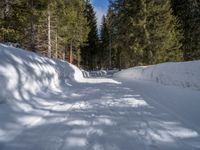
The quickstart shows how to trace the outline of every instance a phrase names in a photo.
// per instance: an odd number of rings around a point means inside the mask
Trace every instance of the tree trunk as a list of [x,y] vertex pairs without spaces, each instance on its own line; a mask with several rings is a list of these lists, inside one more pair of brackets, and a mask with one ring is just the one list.
[[66,54],[65,56],[66,52],[66,46],[63,52],[63,58],[64,62],[65,60]]
[[58,56],[58,34],[56,29],[55,42],[55,57],[57,60]]
[[[151,42],[150,40],[150,36],[149,32],[147,28],[147,13],[148,13],[146,0],[145,0],[143,4],[144,8],[144,13],[145,17],[144,18],[144,22],[143,27],[145,35],[146,45],[149,46]],[[146,52],[143,54],[147,56],[143,62],[148,63],[148,64],[151,63],[151,59],[152,59],[150,55],[148,54],[152,53],[148,50],[148,47],[147,47],[144,52]]]
[[33,8],[34,10],[33,6],[34,8],[33,4],[33,0],[31,0],[30,4],[31,8],[31,15],[30,19],[31,27],[31,31],[29,32],[31,32],[30,36],[31,34],[30,43],[30,50],[34,51],[35,53],[35,41],[34,43],[35,38],[34,27],[34,19]]
[[8,18],[9,10],[9,0],[5,0],[5,8],[4,15],[4,19]]
[[78,52],[77,56],[78,55],[77,57],[79,58],[77,58],[78,62],[77,66],[78,64],[78,67],[80,67],[81,59],[80,52],[80,48],[78,48],[77,52],[78,50],[77,54]]
[[48,27],[48,57],[51,58],[51,50],[52,52],[51,47],[51,19],[50,6],[50,0],[48,2],[48,13],[47,11],[48,15],[47,17]]
[[[8,21],[9,11],[9,0],[5,0],[4,3],[4,9],[3,16],[4,14],[3,18],[6,23]],[[3,33],[3,42],[7,42],[7,34],[5,33]],[[7,29],[7,27],[4,23],[4,28]]]
[[70,56],[69,61],[71,63],[73,63],[73,48],[72,41],[71,39],[70,46],[70,54],[69,58]]
[[147,27],[147,7],[146,0],[143,5],[144,5],[144,13],[145,15],[143,27],[145,33],[146,39],[148,44],[150,44],[150,40],[149,33]]
[[112,67],[112,57],[111,59],[112,55],[112,51],[111,48],[112,50],[111,43],[111,34],[109,32],[109,69],[113,68]]
[[118,57],[117,61],[118,59],[118,68],[120,72],[121,70],[121,49],[120,51],[118,47],[117,53]]

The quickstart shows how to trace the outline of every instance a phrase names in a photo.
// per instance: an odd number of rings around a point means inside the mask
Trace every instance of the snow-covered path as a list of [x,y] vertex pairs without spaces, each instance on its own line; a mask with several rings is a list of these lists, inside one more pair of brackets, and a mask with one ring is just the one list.
[[193,62],[171,63],[142,67],[132,68],[125,70],[114,75],[115,78],[83,78],[82,72],[75,66],[63,61],[46,58],[33,53],[12,47],[0,43],[0,150],[154,150],[158,149],[163,150],[200,150],[200,90],[200,61]]
[[[113,79],[90,79],[90,83],[75,83],[59,92],[46,91],[32,97],[33,101],[30,105],[35,108],[32,112],[28,111],[20,114],[13,112],[12,115],[13,120],[5,121],[7,123],[1,126],[0,135],[0,149],[3,150],[135,150],[157,150],[155,149],[170,150],[176,149],[185,150],[200,149],[200,120],[198,115],[200,114],[200,92],[180,88],[163,86],[151,83],[138,81],[126,82],[128,81],[117,82]],[[0,118],[7,119],[1,113]],[[12,109],[6,107],[4,109]]]

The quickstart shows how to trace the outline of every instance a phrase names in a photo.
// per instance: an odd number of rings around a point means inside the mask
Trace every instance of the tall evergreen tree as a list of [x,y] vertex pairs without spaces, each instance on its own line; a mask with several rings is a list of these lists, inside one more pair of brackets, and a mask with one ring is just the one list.
[[97,58],[99,45],[98,32],[97,25],[97,21],[93,6],[92,5],[90,1],[91,0],[86,0],[85,16],[86,16],[89,28],[90,32],[89,30],[87,41],[83,47],[81,49],[82,62],[82,66],[83,66],[90,69],[95,69],[98,65],[98,60]]
[[[7,0],[3,1],[0,1],[0,8],[1,6],[0,15],[0,42],[10,42],[19,43],[21,47],[27,48],[50,57],[61,58],[67,59],[64,57],[66,50],[70,50],[70,60],[72,63],[73,52],[72,54],[72,49],[79,49],[80,45],[86,40],[88,32],[88,27],[86,17],[84,16],[85,2],[84,0],[75,0],[71,1],[61,0],[36,0],[38,1],[30,0]],[[74,52],[78,58],[78,54],[81,52]]]
[[117,28],[117,26],[119,23],[118,19],[120,19],[116,16],[118,16],[116,12],[114,11],[117,9],[114,9],[113,5],[110,4],[108,10],[106,17],[106,22],[108,33],[107,32],[107,37],[106,39],[108,40],[106,45],[108,46],[109,54],[109,68],[116,68],[120,66],[120,59],[117,58],[119,58],[118,56],[120,55],[118,55],[121,50],[116,48],[117,46],[116,37],[118,37]]
[[180,28],[182,29],[183,35],[182,44],[182,48],[184,51],[184,59],[187,60],[191,60],[200,59],[200,16],[200,6],[199,4],[200,2],[196,0],[171,0],[172,2],[173,9],[174,15],[176,15],[177,16],[179,20],[181,25]]
[[115,14],[114,20],[115,22],[115,36],[114,40],[118,54],[119,66],[128,67],[134,65],[151,64],[169,61],[178,61],[182,60],[182,53],[180,49],[181,44],[180,43],[181,35],[177,28],[178,24],[176,18],[172,14],[170,1],[166,0],[161,1],[151,0],[134,0],[136,1],[128,0],[114,0],[110,2]]
[[[87,40],[87,35],[89,31],[88,27],[87,26],[87,20],[84,16],[85,4],[83,0],[75,0],[72,2],[73,1],[68,1],[64,2],[64,15],[61,16],[60,27],[59,32],[61,35],[63,37],[66,50],[68,49],[70,53],[69,55],[70,59],[70,62],[72,62],[73,58],[73,48],[79,50],[79,48],[82,44],[84,42]],[[80,55],[78,51],[77,53],[76,53],[80,58],[79,54]]]
[[169,61],[178,61],[182,60],[182,52],[180,49],[181,45],[180,41],[182,37],[182,36],[178,30],[178,23],[176,19],[172,14],[171,6],[171,2],[167,0],[160,1],[152,0],[146,0],[143,4],[145,16],[144,29],[147,38],[147,46],[145,49],[145,53],[150,54],[148,53],[152,53],[152,58],[146,58],[149,59],[150,63],[157,63]]
[[[20,13],[19,11],[22,10],[21,5],[22,2],[21,1],[11,0],[5,0],[0,2],[1,10],[0,9],[1,13],[0,28],[0,33],[2,42],[16,42],[20,40],[20,36],[19,27],[21,27],[24,22],[23,18]],[[22,12],[23,14],[23,11]]]
[[124,4],[124,0],[110,0],[110,4],[109,9],[107,16],[108,18],[109,32],[112,38],[112,47],[115,51],[116,52],[116,56],[115,56],[117,61],[116,62],[116,66],[120,69],[125,66],[122,66],[122,64],[126,64],[125,62],[129,60],[129,55],[127,55],[127,57],[123,59],[123,57],[126,52],[125,45],[126,37],[125,33],[126,35],[127,24],[123,21],[125,21],[124,19],[126,18],[122,12],[123,12]]
[[100,34],[101,42],[100,46],[101,44],[101,46],[99,58],[100,58],[101,66],[103,68],[108,68],[110,67],[109,64],[110,55],[109,50],[109,41],[110,43],[109,33],[107,21],[107,18],[104,16],[103,15],[101,29]]

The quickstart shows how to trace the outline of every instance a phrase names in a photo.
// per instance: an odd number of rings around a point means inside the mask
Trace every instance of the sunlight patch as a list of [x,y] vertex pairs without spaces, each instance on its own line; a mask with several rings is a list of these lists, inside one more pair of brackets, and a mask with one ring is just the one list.
[[72,93],[71,96],[74,97],[81,97],[81,95],[76,93]]
[[73,125],[84,126],[89,126],[90,124],[88,121],[84,120],[72,120],[74,121],[70,121],[66,124],[68,125],[75,126]]
[[21,102],[20,102],[16,103],[16,105],[17,107],[25,112],[28,112],[33,110],[32,106],[28,104]]
[[149,138],[154,140],[157,141],[170,143],[174,142],[174,138],[166,131],[162,130],[158,130],[154,131],[150,130],[149,129],[148,134],[150,137],[146,137],[148,140]]
[[69,109],[88,109],[93,107],[89,104],[90,103],[83,101],[79,101],[81,102],[77,102],[71,105],[73,106]]
[[85,138],[73,137],[68,138],[66,139],[66,143],[67,147],[81,147],[86,146],[88,142],[87,141]]
[[98,118],[94,121],[93,125],[104,125],[111,126],[117,124],[111,120],[107,118]]
[[104,133],[102,129],[94,128],[95,127],[91,127],[88,129],[88,133],[86,134],[91,135],[95,135],[102,136]]
[[132,108],[144,107],[149,106],[146,101],[142,100],[140,100],[133,98],[123,98],[119,99],[111,100],[105,103],[110,103],[107,105],[111,106],[118,107],[134,107]]
[[154,140],[162,142],[171,142],[169,143],[175,142],[180,139],[195,138],[199,136],[197,132],[193,130],[186,128],[182,127],[180,123],[176,122],[161,122],[151,121],[153,122],[149,122],[149,125],[156,129],[155,131],[151,129],[147,130],[149,136]]
[[0,66],[0,71],[1,75],[5,76],[6,78],[7,80],[8,78],[7,88],[10,90],[15,90],[17,88],[19,79],[18,73],[16,71],[15,67],[14,67],[11,65],[7,65],[3,66]]
[[21,117],[17,119],[20,124],[24,126],[34,126],[38,124],[38,123],[42,121],[42,117],[38,116],[27,116],[25,117]]
[[5,131],[4,131],[0,129],[0,137],[4,136],[6,134]]
[[199,136],[197,132],[186,128],[178,127],[180,128],[173,128],[173,130],[168,132],[175,137],[184,139],[187,138],[191,138],[198,137]]
[[125,101],[126,104],[131,105],[131,106],[136,108],[142,106],[147,106],[149,105],[145,102],[147,101],[142,100],[138,100],[134,98],[124,98],[123,101]]

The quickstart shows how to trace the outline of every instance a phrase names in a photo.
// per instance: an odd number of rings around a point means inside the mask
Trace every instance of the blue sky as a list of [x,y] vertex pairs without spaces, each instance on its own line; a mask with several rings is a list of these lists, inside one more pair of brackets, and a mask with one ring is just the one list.
[[107,11],[108,7],[108,0],[91,0],[92,3],[94,7],[96,12],[97,19],[98,29],[100,26],[103,15],[105,15]]

